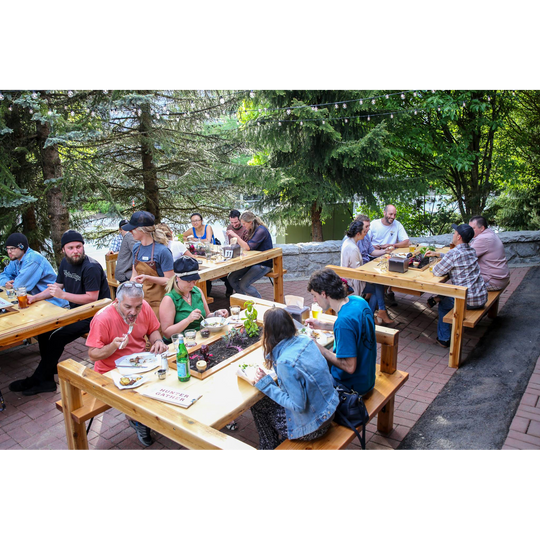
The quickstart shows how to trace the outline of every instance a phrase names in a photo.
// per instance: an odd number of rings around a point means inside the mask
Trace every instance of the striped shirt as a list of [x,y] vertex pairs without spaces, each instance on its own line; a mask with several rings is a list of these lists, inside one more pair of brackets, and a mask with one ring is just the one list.
[[483,306],[487,300],[487,290],[484,281],[481,276],[477,256],[475,250],[469,244],[464,243],[458,245],[446,254],[442,254],[442,260],[433,267],[433,275],[438,276],[449,275],[451,284],[467,287],[467,305],[473,307]]

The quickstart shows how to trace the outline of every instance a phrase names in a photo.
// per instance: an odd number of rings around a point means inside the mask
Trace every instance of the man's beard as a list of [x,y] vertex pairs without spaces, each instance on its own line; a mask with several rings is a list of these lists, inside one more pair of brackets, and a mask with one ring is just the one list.
[[242,224],[237,225],[239,226],[232,225],[232,228],[235,230],[240,230],[238,229],[242,228]]
[[66,254],[64,254],[65,257],[68,262],[69,263],[74,266],[78,266],[82,264],[84,260],[85,256],[85,253],[84,248],[79,259],[75,259],[70,257]]
[[129,325],[133,325],[135,324],[138,317],[138,313],[130,320],[122,311],[119,304],[117,304],[116,307],[117,312],[119,313],[125,323]]

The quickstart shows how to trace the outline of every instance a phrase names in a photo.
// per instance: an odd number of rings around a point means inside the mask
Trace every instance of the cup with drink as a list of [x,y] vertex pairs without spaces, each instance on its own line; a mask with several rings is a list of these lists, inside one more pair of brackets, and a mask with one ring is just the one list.
[[319,306],[316,302],[312,304],[311,309],[311,314],[312,318],[317,319],[319,318],[319,316],[322,312],[322,308],[323,307]]
[[26,287],[19,287],[16,291],[16,292],[18,303],[20,309],[26,309],[28,306],[28,300]]
[[12,301],[13,300],[16,298],[16,290],[12,288],[6,288],[6,292],[8,300]]

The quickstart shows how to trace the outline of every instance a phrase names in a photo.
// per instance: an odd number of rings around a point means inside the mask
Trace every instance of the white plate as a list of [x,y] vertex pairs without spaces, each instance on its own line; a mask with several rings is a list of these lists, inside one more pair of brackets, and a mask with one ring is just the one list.
[[[148,377],[138,374],[123,375],[119,373],[112,373],[113,380],[116,386],[121,390],[137,388],[146,382],[148,382]],[[132,385],[125,386],[120,383],[120,379],[125,376],[132,378],[137,377],[141,378]]]
[[[137,353],[124,356],[116,360],[115,363],[120,373],[124,375],[138,374],[151,370],[161,365],[161,357],[157,358],[155,354],[151,353]],[[130,358],[138,357],[141,359],[140,363],[141,365],[137,367],[132,367],[134,364],[130,362]]]

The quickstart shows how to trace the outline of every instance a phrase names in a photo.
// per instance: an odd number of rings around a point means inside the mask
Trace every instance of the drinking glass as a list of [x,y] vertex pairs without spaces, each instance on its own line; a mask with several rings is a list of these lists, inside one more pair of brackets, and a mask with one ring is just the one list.
[[187,330],[185,331],[186,345],[187,347],[191,347],[196,346],[196,334],[197,334],[196,330]]
[[16,292],[20,310],[21,309],[24,309],[28,307],[28,305],[27,292],[26,287],[19,287]]
[[322,307],[320,307],[317,303],[313,303],[311,307],[311,312],[312,318],[318,319],[319,316],[322,312]]
[[231,317],[232,321],[237,322],[238,322],[240,317],[239,318],[240,310],[240,306],[231,306],[230,311],[231,309]]
[[11,288],[12,289],[6,289],[6,293],[9,300],[14,300],[12,299],[16,298],[16,292],[15,290]]
[[175,352],[175,356],[178,352],[178,344],[180,337],[184,337],[182,333],[174,333],[176,334],[172,334],[171,339],[173,343]]

